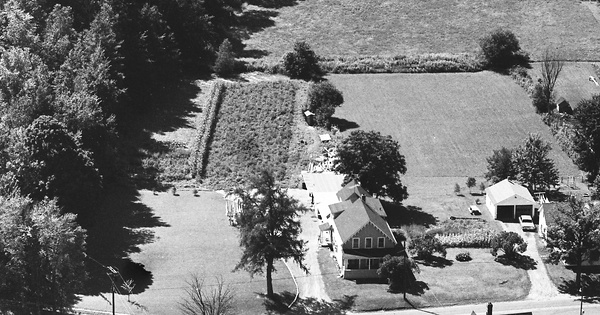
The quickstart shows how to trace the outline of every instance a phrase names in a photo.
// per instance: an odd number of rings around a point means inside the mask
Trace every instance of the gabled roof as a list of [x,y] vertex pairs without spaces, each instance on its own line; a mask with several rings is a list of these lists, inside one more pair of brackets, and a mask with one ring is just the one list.
[[339,209],[346,207],[336,216],[334,213],[334,222],[344,243],[364,227],[369,224],[372,224],[391,240],[396,241],[385,219],[369,207],[366,202],[359,198],[355,202],[349,203],[347,201],[332,205],[329,206],[333,214],[334,208]]
[[340,201],[344,201],[350,199],[354,199],[351,201],[353,201],[359,198],[363,195],[370,197],[372,196],[365,190],[360,185],[357,181],[353,179],[348,183],[340,190],[336,193]]
[[491,200],[494,205],[501,204],[528,204],[535,205],[536,203],[532,196],[526,188],[520,185],[512,183],[507,178],[486,189],[486,194]]

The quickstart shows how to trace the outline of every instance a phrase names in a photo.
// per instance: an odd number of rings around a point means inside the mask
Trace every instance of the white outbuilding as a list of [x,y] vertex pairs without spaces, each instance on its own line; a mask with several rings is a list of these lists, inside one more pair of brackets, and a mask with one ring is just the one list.
[[528,189],[520,185],[513,183],[507,179],[506,179],[486,189],[486,205],[494,219],[511,221],[516,219],[521,215],[527,215],[534,216],[536,202],[528,190]]

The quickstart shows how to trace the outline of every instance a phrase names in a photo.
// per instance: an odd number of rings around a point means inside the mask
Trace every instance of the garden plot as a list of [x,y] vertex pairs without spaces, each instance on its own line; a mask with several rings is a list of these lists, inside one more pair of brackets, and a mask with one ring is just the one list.
[[[515,148],[531,133],[539,133],[543,139],[551,143],[553,149],[550,154],[562,176],[579,175],[579,171],[566,154],[560,150],[548,128],[534,111],[527,93],[509,77],[490,72],[474,73],[440,74],[330,75],[329,80],[344,93],[345,103],[336,110],[335,118],[364,130],[376,130],[385,135],[390,135],[400,143],[401,149],[407,160],[407,176],[452,177],[482,176],[487,170],[486,157],[502,147]],[[354,129],[347,129],[346,134]]]

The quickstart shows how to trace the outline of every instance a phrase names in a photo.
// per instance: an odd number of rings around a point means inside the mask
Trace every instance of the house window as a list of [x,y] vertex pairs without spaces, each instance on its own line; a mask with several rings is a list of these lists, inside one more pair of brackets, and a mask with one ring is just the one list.
[[360,264],[359,269],[369,269],[369,259],[360,259]]
[[371,259],[370,269],[378,269],[380,266],[380,259]]
[[378,237],[377,246],[377,248],[384,248],[385,246],[385,238],[383,237]]
[[347,269],[359,269],[359,260],[357,259],[349,259],[347,265]]
[[365,237],[365,248],[369,249],[373,247],[372,244],[372,239],[371,237],[367,237],[366,239]]
[[353,238],[352,241],[352,249],[356,249],[360,248],[360,238]]

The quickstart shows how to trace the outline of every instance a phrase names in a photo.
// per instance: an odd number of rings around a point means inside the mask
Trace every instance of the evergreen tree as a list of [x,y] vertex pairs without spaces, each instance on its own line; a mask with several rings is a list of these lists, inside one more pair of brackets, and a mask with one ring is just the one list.
[[277,186],[273,175],[267,171],[262,171],[258,177],[253,179],[249,190],[238,190],[237,194],[242,198],[242,211],[237,219],[240,236],[240,245],[243,251],[240,261],[236,266],[235,270],[244,269],[252,275],[266,271],[267,287],[267,294],[271,299],[274,295],[272,280],[272,272],[276,271],[274,265],[275,259],[293,259],[303,270],[308,271],[303,262],[305,253],[305,242],[300,239],[301,228],[300,223],[297,219],[300,214],[307,210],[295,199],[288,196],[286,191]]

